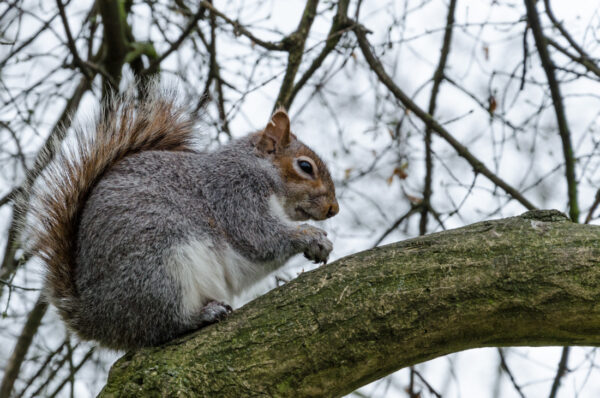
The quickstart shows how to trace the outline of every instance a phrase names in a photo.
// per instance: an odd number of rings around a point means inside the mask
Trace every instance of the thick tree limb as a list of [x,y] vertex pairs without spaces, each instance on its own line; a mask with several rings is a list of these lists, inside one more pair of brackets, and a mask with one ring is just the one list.
[[572,223],[558,211],[532,211],[517,217],[479,223],[467,227],[426,236],[358,253],[299,276],[293,281],[266,294],[233,313],[229,319],[164,346],[128,354],[113,366],[102,397],[133,396],[145,397],[154,396],[340,396],[398,369],[446,354],[476,347],[519,345],[600,345],[600,227]]
[[127,20],[127,14],[123,2],[116,0],[103,0],[99,2],[99,9],[104,28],[103,41],[105,47],[103,65],[107,73],[104,77],[103,86],[103,98],[107,98],[108,94],[111,90],[118,90],[118,86],[122,75],[122,68],[125,62],[125,58],[130,48],[130,44],[127,38],[126,33],[128,29]]

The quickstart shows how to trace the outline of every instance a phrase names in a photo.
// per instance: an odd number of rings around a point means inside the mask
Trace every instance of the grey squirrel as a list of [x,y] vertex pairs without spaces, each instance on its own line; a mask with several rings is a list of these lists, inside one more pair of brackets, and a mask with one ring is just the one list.
[[42,181],[34,188],[30,222],[32,249],[45,265],[45,293],[67,325],[83,339],[96,341],[107,348],[128,349],[161,344],[179,335],[222,319],[231,311],[230,300],[245,288],[283,265],[291,256],[300,253],[317,263],[326,261],[333,247],[324,231],[311,225],[292,223],[308,219],[321,220],[334,216],[339,210],[333,182],[324,162],[290,131],[290,121],[284,109],[277,110],[263,130],[233,141],[212,152],[195,150],[192,144],[195,134],[193,118],[169,97],[156,92],[138,105],[130,98],[115,101],[101,112],[94,129],[77,129],[72,140],[61,148],[42,176]]

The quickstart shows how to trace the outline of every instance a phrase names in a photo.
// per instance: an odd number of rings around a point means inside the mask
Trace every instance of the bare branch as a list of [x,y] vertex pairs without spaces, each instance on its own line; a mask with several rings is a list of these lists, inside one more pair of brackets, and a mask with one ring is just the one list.
[[557,393],[559,388],[560,388],[561,380],[567,371],[568,371],[567,366],[568,359],[570,351],[570,347],[565,346],[562,351],[561,356],[557,370],[551,389],[549,396],[549,398],[556,398]]
[[573,61],[582,65],[589,71],[594,74],[598,77],[600,77],[600,67],[588,58],[581,56],[577,56],[568,51],[565,47],[562,46],[554,40],[548,37],[545,38],[549,45],[550,45]]
[[78,53],[69,25],[62,0],[56,0],[56,2],[61,18],[67,39],[67,45],[73,57],[73,63],[78,66],[83,74],[89,79],[91,78],[91,74],[86,64],[83,62]]
[[182,32],[178,39],[173,42],[167,51],[166,51],[157,58],[153,60],[148,67],[143,73],[147,74],[151,74],[156,72],[162,61],[166,58],[172,53],[178,49],[185,40],[192,32],[196,27],[197,23],[203,16],[206,9],[204,6],[200,6],[198,10],[192,17],[185,28]]
[[[15,253],[19,247],[18,228],[22,224],[23,218],[27,213],[30,191],[31,187],[37,178],[54,156],[57,146],[56,144],[62,140],[67,129],[71,121],[71,116],[77,108],[83,96],[91,88],[91,80],[86,77],[82,77],[72,96],[67,102],[63,111],[56,122],[48,137],[40,149],[32,167],[28,172],[26,179],[22,186],[13,190],[10,194],[5,197],[7,202],[8,200],[19,203],[21,207],[12,213],[12,219],[9,226],[9,236],[7,240],[7,245],[3,255],[2,266],[0,269],[0,279],[7,281],[17,268],[18,261],[15,257]],[[0,296],[2,293],[2,289],[0,289]]]
[[315,72],[319,69],[326,58],[336,47],[342,36],[350,27],[348,20],[347,13],[349,0],[340,0],[338,3],[338,7],[336,15],[334,18],[324,47],[317,57],[313,61],[309,67],[294,86],[289,96],[283,106],[287,109],[289,109],[295,97],[300,90]]
[[483,175],[528,209],[535,209],[535,206],[530,202],[517,190],[491,171],[464,146],[459,142],[429,114],[424,111],[415,103],[396,85],[385,71],[379,60],[375,57],[371,50],[371,46],[366,37],[366,28],[357,25],[354,29],[361,50],[372,70],[376,73],[380,80],[394,95],[399,100],[410,110],[414,113],[452,146],[460,156],[467,160],[474,170],[474,171]]
[[564,161],[565,159],[565,173],[567,182],[569,202],[569,214],[572,220],[577,222],[579,217],[579,211],[577,195],[577,182],[575,174],[575,158],[571,141],[571,136],[566,118],[560,87],[555,75],[555,68],[547,48],[547,42],[543,33],[536,7],[536,0],[524,0],[527,10],[527,16],[536,44],[543,68],[545,72],[553,102],[560,136],[562,142]]
[[285,39],[286,47],[289,53],[286,71],[280,89],[274,108],[276,108],[290,102],[289,99],[292,93],[295,77],[303,57],[305,44],[307,38],[316,14],[316,9],[318,4],[318,0],[307,0],[302,17],[295,32]]
[[[437,98],[441,84],[444,78],[444,71],[450,50],[454,20],[454,16],[457,0],[451,0],[448,9],[445,32],[438,65],[434,73],[433,80],[433,86],[431,92],[428,110],[428,114],[434,117],[435,113]],[[431,206],[433,165],[431,142],[432,142],[432,128],[429,122],[426,125],[424,140],[425,146],[425,165],[426,171],[424,180],[423,201],[423,205],[421,208],[421,217],[419,227],[419,234],[424,235],[427,231],[428,212]]]
[[497,351],[499,355],[501,368],[507,375],[512,385],[521,398],[525,398],[525,396],[517,382],[515,377],[512,372],[508,366],[504,353],[504,351],[502,348],[498,348]]
[[103,42],[105,46],[103,64],[109,76],[105,77],[103,87],[103,98],[106,98],[109,92],[113,90],[118,90],[118,84],[121,78],[122,68],[127,54],[130,49],[129,42],[126,35],[127,29],[126,13],[124,7],[124,3],[118,0],[103,0],[99,2],[99,9],[104,27],[104,33]]
[[589,210],[585,220],[584,223],[587,224],[592,220],[593,214],[596,210],[600,204],[600,188],[596,193],[594,201],[592,205]]
[[30,346],[48,306],[41,294],[31,312],[16,343],[11,356],[4,370],[4,376],[0,388],[0,397],[8,397],[10,396],[21,367]]
[[224,14],[215,8],[210,2],[206,1],[201,1],[199,6],[206,8],[229,24],[233,26],[235,32],[247,37],[253,42],[262,47],[269,50],[276,51],[286,51],[286,46],[283,41],[277,43],[265,41],[260,39],[256,37],[250,32],[240,23],[229,18]]
[[550,0],[544,0],[545,10],[546,8],[546,13],[553,24],[560,32],[572,47],[578,53],[580,57],[578,61],[576,61],[580,63],[594,73],[600,76],[600,69],[593,60],[587,53],[573,38],[560,22],[556,18],[551,8],[550,4]]

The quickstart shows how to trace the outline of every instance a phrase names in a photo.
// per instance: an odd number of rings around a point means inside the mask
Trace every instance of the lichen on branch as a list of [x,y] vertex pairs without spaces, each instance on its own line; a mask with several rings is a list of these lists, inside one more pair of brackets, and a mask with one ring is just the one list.
[[560,212],[535,210],[518,217],[483,222],[384,246],[354,254],[311,272],[303,273],[293,281],[262,296],[233,313],[229,319],[163,346],[127,354],[114,365],[101,397],[134,396],[340,396],[398,369],[453,352],[484,346],[600,345],[600,226],[574,224]]

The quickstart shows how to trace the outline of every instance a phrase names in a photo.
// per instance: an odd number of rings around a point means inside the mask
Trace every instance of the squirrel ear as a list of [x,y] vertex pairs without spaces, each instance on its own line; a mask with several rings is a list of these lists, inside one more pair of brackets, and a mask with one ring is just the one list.
[[272,116],[270,121],[262,132],[257,147],[264,152],[271,153],[288,146],[291,142],[290,121],[286,112],[283,108],[279,108]]

